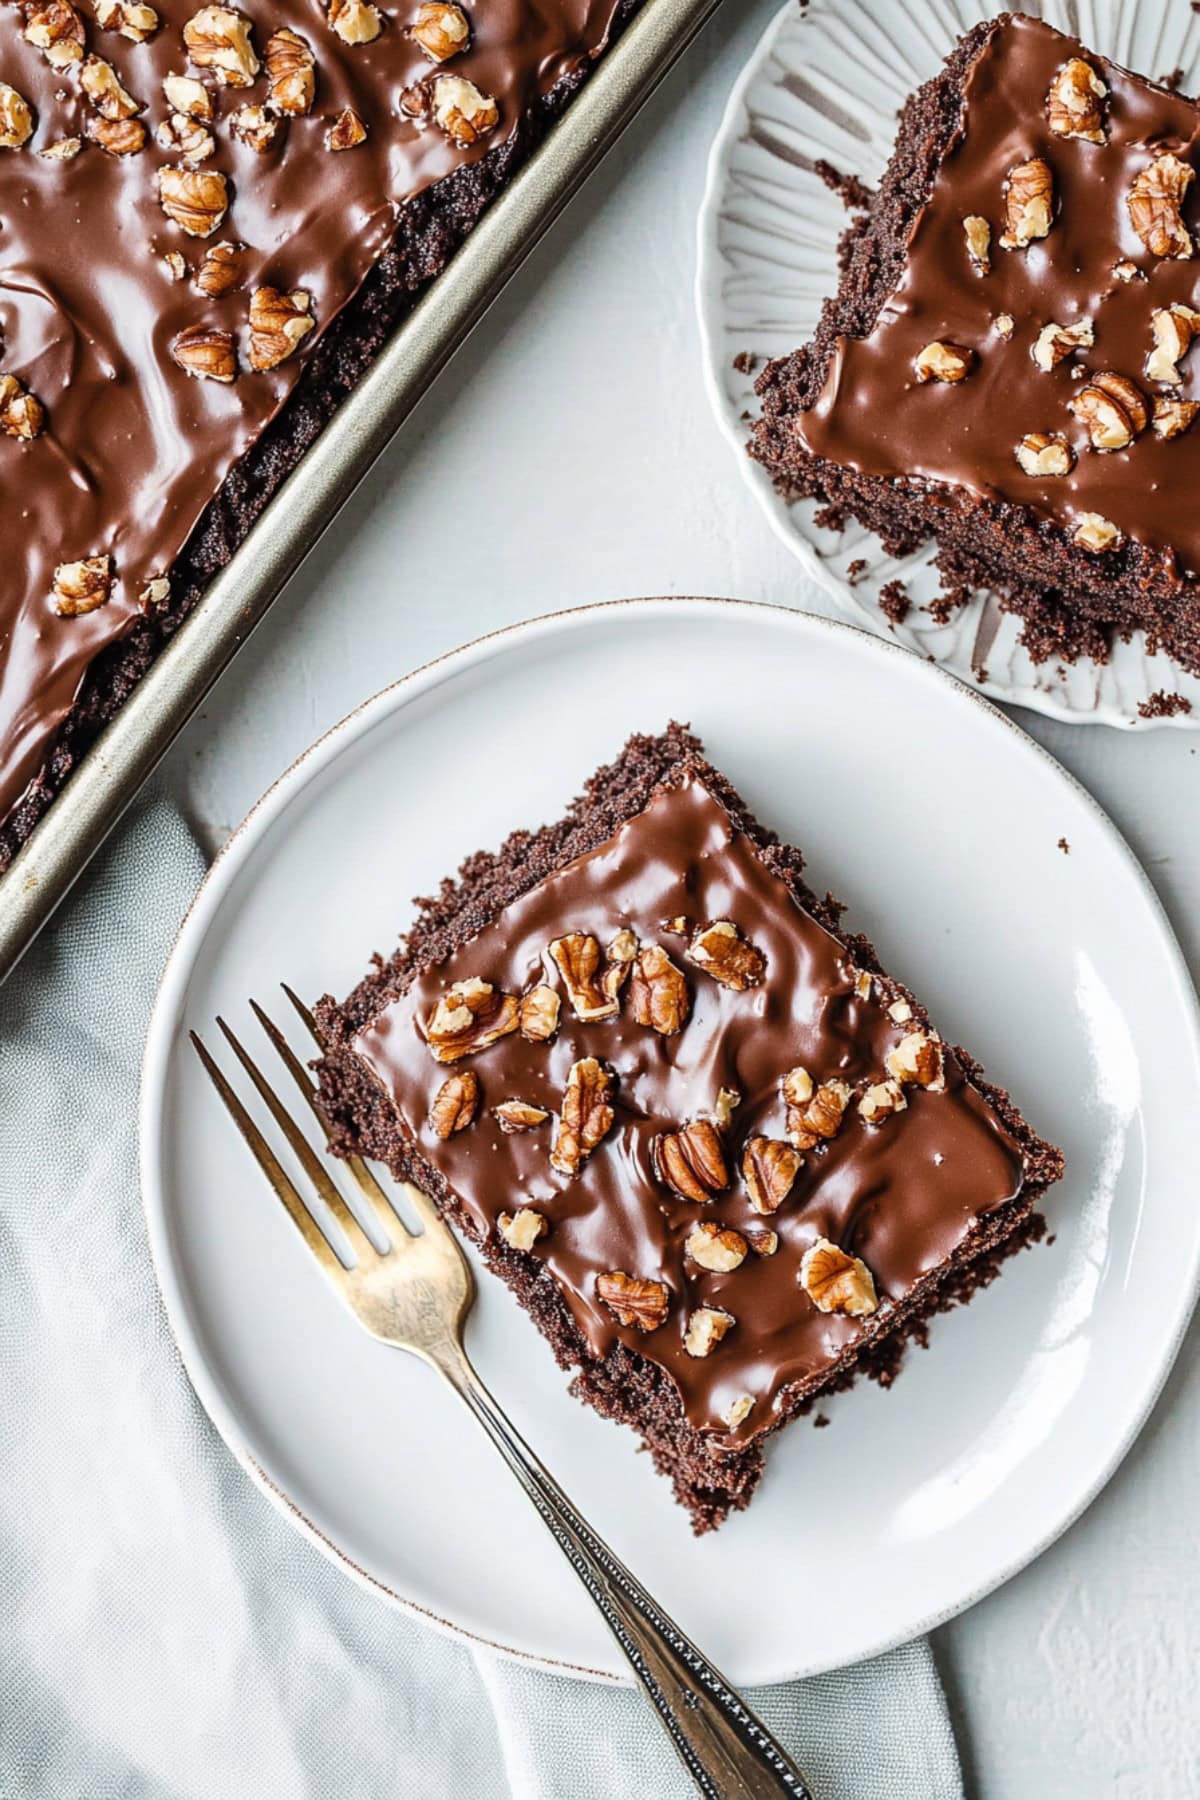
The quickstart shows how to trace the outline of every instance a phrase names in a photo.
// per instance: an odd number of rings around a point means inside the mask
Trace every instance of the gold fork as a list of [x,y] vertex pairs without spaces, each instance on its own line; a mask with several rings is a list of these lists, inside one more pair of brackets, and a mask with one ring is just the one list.
[[[474,1297],[474,1279],[460,1247],[426,1195],[409,1183],[401,1189],[422,1223],[420,1234],[410,1233],[367,1164],[352,1156],[343,1165],[388,1247],[377,1251],[327,1167],[252,1057],[223,1018],[216,1022],[314,1189],[351,1244],[355,1260],[348,1268],[337,1255],[308,1204],[198,1035],[190,1039],[208,1075],[271,1186],[344,1305],[374,1338],[416,1355],[440,1374],[491,1438],[606,1620],[699,1791],[712,1800],[761,1800],[782,1795],[811,1800],[810,1790],[790,1759],[750,1708],[590,1527],[514,1428],[473,1369],[462,1345],[463,1326]],[[328,1128],[309,1071],[273,1020],[252,1000],[253,1012],[328,1139]],[[322,1044],[313,1018],[286,983],[285,992],[319,1049]]]

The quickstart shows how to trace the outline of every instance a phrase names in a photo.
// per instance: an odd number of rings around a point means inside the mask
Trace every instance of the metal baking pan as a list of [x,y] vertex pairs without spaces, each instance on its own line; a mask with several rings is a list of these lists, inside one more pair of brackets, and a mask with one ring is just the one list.
[[645,0],[645,5],[569,106],[540,149],[503,191],[263,512],[241,545],[68,781],[0,880],[0,982],[5,979],[218,678],[436,377],[555,218],[718,5],[721,0]]

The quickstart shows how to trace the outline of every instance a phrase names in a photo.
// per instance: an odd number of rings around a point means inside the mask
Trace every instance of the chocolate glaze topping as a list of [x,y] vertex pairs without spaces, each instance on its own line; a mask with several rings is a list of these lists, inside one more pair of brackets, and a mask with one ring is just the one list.
[[[833,1140],[807,1155],[791,1193],[769,1218],[752,1209],[740,1173],[742,1147],[753,1134],[785,1137],[780,1078],[799,1062],[820,1082],[836,1077],[860,1086],[883,1078],[885,1055],[911,1028],[888,1015],[898,990],[875,977],[870,998],[862,998],[846,951],[794,898],[708,790],[695,779],[661,793],[611,839],[526,894],[440,967],[422,974],[354,1039],[354,1049],[392,1102],[405,1132],[453,1187],[486,1238],[501,1214],[527,1206],[543,1211],[551,1227],[530,1252],[551,1269],[592,1352],[601,1357],[618,1339],[659,1364],[677,1383],[688,1420],[730,1442],[745,1442],[772,1422],[772,1407],[785,1387],[811,1379],[886,1318],[891,1307],[955,1253],[980,1218],[1020,1193],[1025,1169],[1017,1143],[947,1051],[945,1092],[907,1088],[908,1108],[872,1126],[852,1106]],[[515,995],[545,981],[562,993],[561,1029],[550,1043],[532,1043],[513,1032],[454,1068],[474,1070],[483,1090],[474,1123],[442,1142],[429,1124],[431,1102],[451,1070],[433,1059],[424,1028],[447,987],[473,976]],[[664,949],[687,976],[692,1011],[681,1032],[666,1038],[634,1021],[627,993],[614,1020],[582,1024],[573,1012],[547,945],[569,931],[589,932],[604,946],[624,927]],[[684,1202],[655,1173],[654,1139],[713,1108],[722,1087],[742,1096],[724,1135],[732,1182],[707,1205]],[[548,1158],[569,1068],[582,1057],[598,1057],[616,1076],[614,1127],[574,1178],[555,1173]],[[873,1319],[820,1312],[799,1284],[800,1260],[820,1235],[866,1261],[881,1302]],[[729,918],[767,958],[762,984],[736,993],[684,960],[688,939],[670,928],[683,916],[694,927]],[[667,1322],[648,1334],[622,1325],[596,1295],[596,1276],[611,1270],[666,1283],[672,1300]],[[730,1273],[705,1272],[684,1256],[687,1233],[702,1219],[743,1232],[774,1229],[780,1244],[774,1256],[750,1255]],[[701,1304],[729,1311],[737,1322],[708,1357],[694,1358],[683,1347],[688,1314]],[[546,1123],[520,1135],[505,1135],[489,1109],[514,1096],[550,1113]],[[723,1415],[744,1394],[757,1403],[738,1431],[729,1434]]]
[[[54,730],[72,705],[90,660],[131,628],[148,581],[168,573],[210,497],[288,397],[311,349],[387,245],[403,202],[510,136],[527,105],[605,45],[618,0],[463,0],[472,35],[466,51],[435,65],[408,32],[419,0],[384,7],[383,33],[372,43],[349,46],[336,35],[319,0],[248,0],[259,61],[270,34],[286,25],[304,37],[316,60],[316,101],[307,117],[283,118],[265,154],[236,139],[228,121],[242,105],[267,103],[266,69],[247,90],[226,89],[188,61],[181,34],[200,0],[154,0],[160,28],[142,45],[101,27],[81,0],[88,52],[106,58],[142,111],[148,141],[139,154],[112,157],[84,134],[97,117],[74,70],[58,71],[22,35],[23,11],[7,0],[0,8],[0,77],[30,103],[36,130],[21,149],[0,148],[0,372],[18,377],[46,408],[46,430],[30,442],[0,434],[0,534],[7,560],[0,582],[0,821],[10,812],[41,765]],[[159,207],[156,171],[181,159],[158,148],[153,131],[169,114],[161,79],[173,71],[199,76],[212,92],[216,154],[198,166],[227,176],[231,198],[223,223],[207,241],[187,235]],[[309,292],[317,325],[294,356],[269,372],[252,372],[247,357],[249,296],[261,285]],[[401,94],[439,74],[464,76],[496,103],[500,122],[468,148],[455,144],[430,115],[415,119],[401,109]],[[195,325],[232,331],[238,343],[239,375],[230,385],[190,377],[169,355],[176,334]],[[57,565],[108,553],[116,576],[107,602],[85,616],[60,618],[49,598]],[[191,281],[208,248],[221,242],[244,245],[239,286],[219,299],[206,298]],[[325,146],[330,124],[349,106],[367,127],[366,141],[340,153]],[[47,159],[38,152],[66,138],[82,138],[83,150],[70,160]],[[187,278],[173,281],[163,258],[182,252]]]
[[[1166,442],[1145,428],[1126,449],[1098,453],[1067,405],[1092,372],[1112,371],[1135,379],[1148,401],[1159,395],[1200,401],[1200,349],[1183,356],[1181,387],[1161,387],[1143,373],[1153,343],[1151,314],[1176,302],[1200,305],[1200,259],[1161,259],[1151,253],[1132,225],[1126,195],[1155,152],[1170,149],[1199,170],[1200,112],[1192,102],[1123,70],[1041,23],[1018,15],[997,21],[965,80],[959,131],[911,228],[903,278],[866,339],[840,338],[818,401],[795,427],[810,452],[867,474],[951,485],[975,496],[1010,499],[1073,531],[1083,513],[1097,513],[1193,576],[1200,570],[1200,516],[1189,498],[1200,476],[1200,425]],[[1072,57],[1083,56],[1110,91],[1101,105],[1105,143],[1061,136],[1050,130],[1046,98],[1057,71]],[[1054,174],[1054,213],[1049,235],[1022,248],[1003,249],[1005,179],[1015,164],[1042,158]],[[1075,455],[1068,475],[1028,476],[1015,461],[1016,444],[1030,432],[1063,436]],[[1074,325],[1085,318],[1093,322],[1095,342],[1045,372],[1032,361],[1031,350],[1044,324]],[[970,372],[959,382],[918,381],[912,364],[923,347],[939,340],[974,352]],[[977,273],[968,254],[962,220],[974,214],[991,226],[990,273]],[[1200,221],[1200,181],[1193,181],[1181,212],[1194,236]],[[1014,321],[1010,339],[998,334],[994,321],[1006,314]],[[1121,262],[1133,265],[1135,276],[1124,282],[1113,272]]]

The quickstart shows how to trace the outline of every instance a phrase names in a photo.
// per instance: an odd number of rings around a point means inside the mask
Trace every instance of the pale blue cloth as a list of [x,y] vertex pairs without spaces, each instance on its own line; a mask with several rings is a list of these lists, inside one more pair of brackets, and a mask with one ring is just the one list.
[[[399,1615],[353,1584],[286,1525],[233,1461],[200,1409],[178,1361],[154,1284],[137,1193],[135,1138],[139,1063],[146,1018],[165,955],[204,865],[177,813],[158,800],[141,809],[0,995],[0,1797],[12,1800],[458,1800],[685,1800],[691,1792],[648,1707],[636,1693],[577,1683],[452,1642]],[[945,1703],[927,1643],[920,1642],[847,1672],[752,1693],[749,1697],[810,1777],[818,1800],[959,1800],[962,1785]]]

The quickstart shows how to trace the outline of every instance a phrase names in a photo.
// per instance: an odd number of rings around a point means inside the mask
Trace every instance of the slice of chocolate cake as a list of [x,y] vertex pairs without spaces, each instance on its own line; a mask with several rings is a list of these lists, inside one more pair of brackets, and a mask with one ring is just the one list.
[[843,277],[811,344],[764,370],[751,450],[786,492],[819,498],[831,525],[855,517],[900,556],[932,538],[948,599],[989,588],[1024,619],[1024,640],[1034,657],[1107,657],[1113,635],[1140,628],[1185,669],[1200,674],[1200,525],[1189,497],[1200,474],[1200,363],[1189,347],[1200,326],[1200,193],[1195,181],[1200,110],[1193,101],[1127,72],[1040,22],[1008,14],[975,28],[903,111],[893,156],[870,208],[843,244]]
[[800,855],[760,825],[682,727],[633,740],[557,824],[512,836],[497,854],[477,853],[420,913],[403,945],[341,1004],[327,997],[317,1011],[329,1047],[318,1072],[338,1151],[373,1155],[428,1192],[530,1312],[589,1404],[636,1429],[701,1531],[747,1503],[761,1473],[763,1441],[819,1396],[867,1371],[890,1382],[905,1339],[948,1302],[965,1298],[1041,1228],[1036,1206],[1063,1163],[965,1053],[944,1044],[914,996],[881,970],[870,943],[839,930],[837,905],[805,886]]

